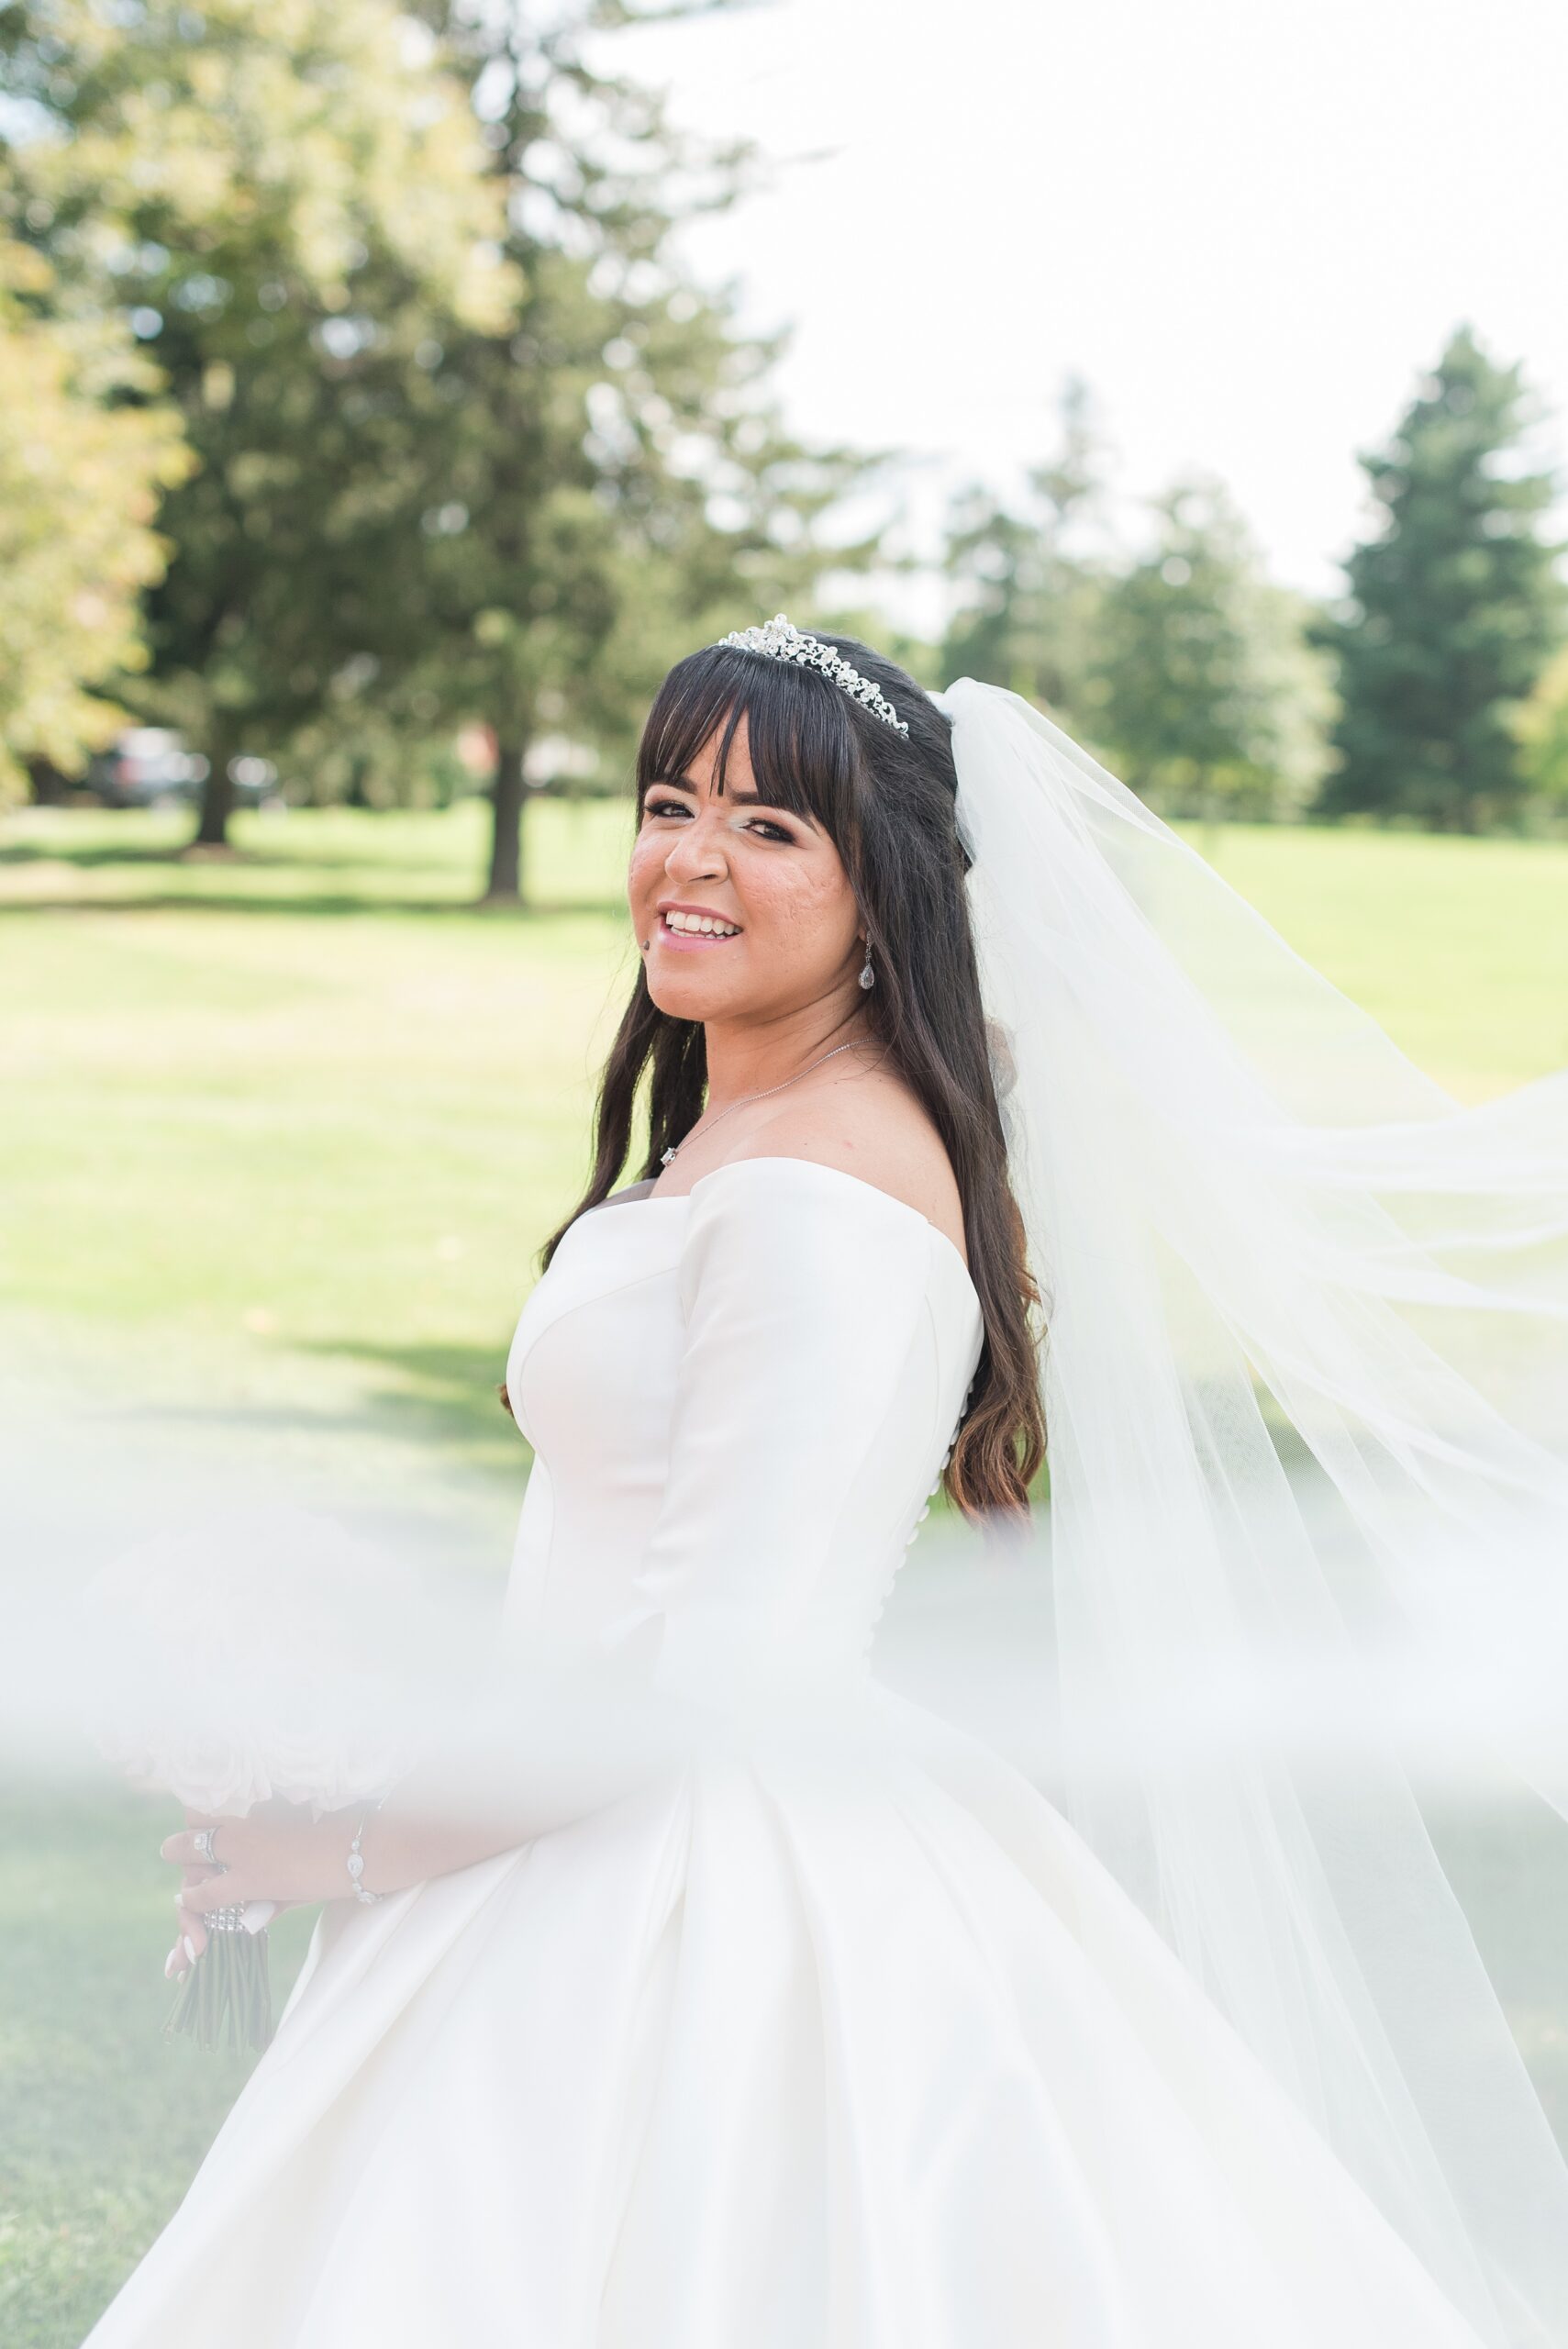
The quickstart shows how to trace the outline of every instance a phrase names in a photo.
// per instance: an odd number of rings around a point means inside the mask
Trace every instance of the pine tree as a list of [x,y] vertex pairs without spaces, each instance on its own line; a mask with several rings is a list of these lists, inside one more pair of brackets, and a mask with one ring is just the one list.
[[1529,790],[1515,730],[1516,707],[1529,696],[1562,630],[1562,589],[1552,566],[1558,551],[1540,536],[1539,522],[1556,494],[1552,474],[1531,465],[1527,439],[1533,417],[1518,369],[1494,364],[1467,327],[1458,330],[1385,451],[1362,457],[1382,527],[1354,551],[1348,565],[1349,604],[1321,636],[1338,655],[1342,711],[1334,736],[1338,763],[1318,800],[1322,813],[1411,817],[1434,829],[1473,831],[1515,818]]
[[1551,821],[1568,814],[1568,644],[1562,644],[1551,657],[1529,698],[1517,712],[1516,734],[1520,749],[1521,769],[1533,797],[1531,809]]
[[1167,815],[1280,817],[1297,812],[1321,775],[1328,698],[1321,657],[1305,643],[1305,610],[1296,597],[1266,580],[1242,518],[1218,483],[1191,480],[1155,501],[1157,537],[1147,553],[1115,578],[1103,601],[1095,669],[1094,734],[1107,761],[1132,786]]
[[958,606],[941,641],[940,666],[945,682],[965,674],[1017,691],[1047,709],[1070,729],[1086,723],[1089,685],[1104,574],[1094,546],[1101,503],[1103,452],[1087,385],[1070,376],[1059,401],[1060,444],[1054,457],[1027,475],[1025,497],[1016,507],[978,484],[960,492],[950,509],[942,568],[958,591]]

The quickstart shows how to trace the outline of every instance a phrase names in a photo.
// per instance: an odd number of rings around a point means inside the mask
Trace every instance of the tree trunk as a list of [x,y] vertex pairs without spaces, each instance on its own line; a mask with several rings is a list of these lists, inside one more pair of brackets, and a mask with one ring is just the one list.
[[33,805],[41,806],[59,806],[64,802],[67,791],[67,777],[44,756],[29,758],[26,763]]
[[500,735],[491,791],[494,821],[489,874],[485,894],[485,903],[519,904],[523,901],[522,830],[528,790],[524,774],[525,743],[517,735]]
[[214,728],[208,740],[209,770],[204,785],[197,829],[190,846],[197,852],[220,852],[229,849],[228,825],[233,807],[234,794],[229,767],[236,751],[235,743],[226,729]]

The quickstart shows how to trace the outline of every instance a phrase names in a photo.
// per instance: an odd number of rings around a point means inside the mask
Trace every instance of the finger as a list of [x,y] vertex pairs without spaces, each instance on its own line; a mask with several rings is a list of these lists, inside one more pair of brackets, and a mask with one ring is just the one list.
[[176,1897],[177,1902],[187,1913],[199,1915],[213,1909],[240,1905],[250,1898],[263,1897],[239,1872],[231,1870],[183,1887]]
[[210,1862],[197,1844],[195,1829],[174,1832],[165,1839],[160,1847],[160,1857],[173,1863],[206,1865],[217,1866],[225,1865],[224,1855],[219,1850]]
[[217,1867],[197,1863],[182,1867],[181,1876],[182,1886],[191,1886],[209,1881],[226,1872]]
[[201,1955],[206,1945],[208,1936],[206,1928],[200,1915],[177,1906],[176,1939],[176,1968],[182,1973]]

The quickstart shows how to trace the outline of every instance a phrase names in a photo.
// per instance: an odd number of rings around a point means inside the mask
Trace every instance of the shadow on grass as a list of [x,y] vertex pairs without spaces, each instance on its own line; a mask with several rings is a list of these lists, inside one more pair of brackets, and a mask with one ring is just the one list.
[[[320,842],[292,837],[245,844],[213,859],[191,854],[189,839],[163,841],[21,837],[0,841],[0,872],[18,874],[18,895],[11,907],[0,897],[0,910],[66,912],[76,908],[161,911],[188,908],[248,913],[279,910],[333,918],[350,913],[480,915],[513,918],[606,914],[624,910],[624,901],[613,882],[601,893],[572,897],[545,893],[522,904],[489,901],[481,894],[485,866],[481,853],[433,859],[412,852],[407,836],[382,840],[368,830],[353,840]],[[40,881],[64,868],[84,875],[121,872],[150,883],[122,899],[74,895],[58,884],[49,895],[26,893],[25,875],[36,868]],[[156,886],[155,875],[170,876],[162,888]]]
[[62,895],[0,897],[0,918],[43,913],[135,914],[182,911],[204,913],[315,917],[456,917],[485,921],[510,920],[538,925],[554,919],[625,916],[624,899],[616,896],[550,900],[522,905],[501,905],[477,898],[434,897],[398,894],[277,893],[253,894],[196,888],[138,895],[123,898]]
[[445,1344],[370,1345],[361,1341],[323,1340],[302,1348],[306,1353],[363,1364],[395,1375],[399,1383],[374,1389],[356,1416],[384,1433],[406,1441],[421,1438],[461,1447],[471,1459],[476,1456],[510,1469],[530,1457],[525,1442],[500,1401],[497,1391],[505,1372],[506,1345],[466,1346]]
[[[487,1375],[470,1390],[434,1385],[405,1392],[393,1388],[373,1392],[350,1408],[156,1401],[115,1411],[115,1424],[234,1430],[239,1434],[367,1436],[447,1452],[461,1452],[468,1462],[506,1470],[528,1457],[527,1445],[498,1400],[499,1365],[487,1356]],[[394,1361],[393,1353],[325,1341],[297,1350],[336,1359]]]
[[406,870],[418,863],[406,846],[389,841],[379,844],[370,836],[362,842],[304,846],[298,840],[280,839],[274,847],[238,846],[217,855],[192,854],[189,840],[153,841],[94,840],[76,843],[53,835],[0,841],[0,866],[39,864],[66,865],[85,871],[107,868],[167,866],[195,873],[206,869],[217,874],[253,869],[276,871]]
[[[22,839],[0,844],[0,867],[35,864],[63,864],[84,870],[108,866],[140,866],[179,864],[185,844],[115,844],[102,843],[70,845],[54,839]],[[285,860],[249,857],[234,859],[235,863],[274,863]]]
[[361,1392],[342,1401],[276,1402],[161,1397],[117,1407],[105,1415],[117,1428],[193,1431],[240,1439],[317,1438],[336,1444],[367,1439],[406,1453],[423,1453],[480,1476],[515,1476],[531,1460],[528,1447],[498,1397],[507,1352],[504,1340],[492,1346],[375,1345],[347,1338],[300,1342],[293,1351],[328,1361],[363,1365],[368,1375]]

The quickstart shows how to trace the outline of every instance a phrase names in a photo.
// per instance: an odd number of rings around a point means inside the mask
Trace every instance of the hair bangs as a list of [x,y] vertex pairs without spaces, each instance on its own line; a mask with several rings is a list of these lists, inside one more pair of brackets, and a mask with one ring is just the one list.
[[858,763],[853,724],[838,689],[812,672],[737,648],[704,647],[673,665],[650,710],[637,757],[638,806],[652,784],[686,775],[705,744],[718,736],[716,785],[720,794],[727,788],[729,756],[742,715],[747,722],[747,743],[755,788],[769,804],[815,821],[841,844],[853,806]]

